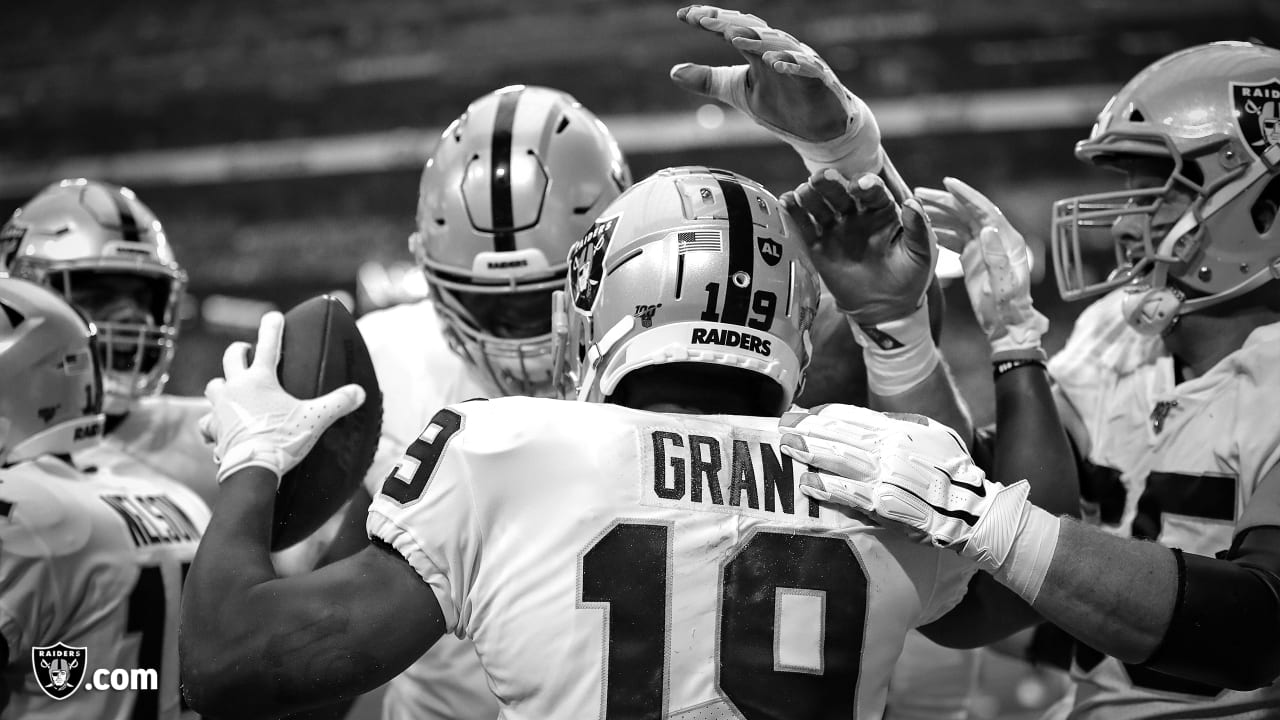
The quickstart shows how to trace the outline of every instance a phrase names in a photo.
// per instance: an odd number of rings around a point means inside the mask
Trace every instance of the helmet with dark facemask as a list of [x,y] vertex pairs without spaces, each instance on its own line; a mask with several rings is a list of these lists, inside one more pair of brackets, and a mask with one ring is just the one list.
[[542,87],[511,86],[478,98],[443,134],[421,177],[417,231],[410,239],[410,247],[423,269],[452,347],[503,394],[546,395],[552,393],[550,316],[552,291],[563,287],[568,249],[588,229],[598,213],[630,184],[630,173],[615,140],[601,121],[566,93]]
[[15,212],[0,232],[0,261],[11,275],[52,287],[89,316],[97,327],[106,394],[105,409],[109,415],[126,414],[135,399],[161,392],[168,377],[178,333],[178,306],[186,284],[186,273],[179,267],[159,219],[127,188],[85,179],[69,179],[52,184]]

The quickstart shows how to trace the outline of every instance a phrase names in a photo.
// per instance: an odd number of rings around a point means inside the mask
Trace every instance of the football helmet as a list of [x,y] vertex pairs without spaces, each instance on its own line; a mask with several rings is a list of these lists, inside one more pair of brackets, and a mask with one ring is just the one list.
[[[1076,145],[1075,154],[1082,160],[1106,167],[1123,167],[1132,160],[1167,161],[1171,170],[1163,185],[1068,198],[1054,203],[1052,250],[1060,292],[1067,301],[1090,296],[1127,284],[1132,288],[1123,305],[1131,326],[1153,335],[1166,330],[1179,315],[1206,308],[1242,294],[1280,276],[1280,236],[1270,212],[1256,213],[1256,206],[1280,171],[1280,129],[1276,121],[1276,106],[1280,101],[1280,50],[1243,42],[1218,42],[1185,49],[1158,60],[1139,73],[1110,100],[1099,115],[1090,136]],[[1099,281],[1090,280],[1080,250],[1092,233],[1106,233],[1115,250],[1116,264],[1109,276]],[[1122,223],[1132,230],[1119,232]]]
[[5,381],[0,386],[0,464],[9,464],[51,453],[66,454],[101,437],[103,426],[101,380],[95,355],[95,333],[92,325],[53,291],[27,281],[9,277],[0,277],[0,375]]
[[705,363],[742,368],[765,376],[781,388],[779,414],[785,411],[799,391],[812,351],[810,332],[819,304],[820,282],[800,240],[800,230],[771,193],[755,182],[731,172],[700,167],[680,167],[661,170],[631,188],[606,208],[587,234],[571,250],[567,290],[556,297],[557,360],[565,395],[599,403],[610,396],[629,372],[661,363]]
[[601,210],[631,183],[630,172],[617,143],[602,122],[567,93],[543,87],[509,86],[479,98],[446,129],[422,173],[415,235],[410,236],[410,248],[422,266],[452,349],[478,368],[502,394],[549,395],[554,389],[551,373],[550,294],[564,285],[567,249],[584,233]]
[[106,391],[105,408],[108,415],[126,414],[135,398],[160,393],[168,377],[178,333],[178,308],[187,280],[155,215],[127,188],[87,179],[67,179],[50,185],[14,213],[0,233],[0,261],[9,274],[51,287],[91,317],[99,332],[98,344]]

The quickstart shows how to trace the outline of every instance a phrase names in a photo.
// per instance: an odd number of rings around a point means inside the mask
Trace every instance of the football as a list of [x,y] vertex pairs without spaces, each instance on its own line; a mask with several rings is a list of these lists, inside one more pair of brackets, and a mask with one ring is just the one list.
[[316,530],[346,502],[360,485],[373,460],[380,433],[382,417],[382,398],[370,355],[351,314],[337,298],[325,294],[305,301],[285,313],[278,377],[283,388],[297,398],[310,399],[352,382],[361,385],[367,397],[361,406],[329,427],[302,461],[282,477],[275,504],[272,551],[278,551],[298,543]]

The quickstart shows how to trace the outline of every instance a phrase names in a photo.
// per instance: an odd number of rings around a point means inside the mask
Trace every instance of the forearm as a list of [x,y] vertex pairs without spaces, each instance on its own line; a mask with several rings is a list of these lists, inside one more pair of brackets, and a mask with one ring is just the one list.
[[[354,621],[350,608],[323,599],[334,596],[330,588],[321,589],[318,573],[283,580],[277,578],[269,554],[275,484],[274,474],[252,466],[236,473],[223,482],[211,520],[189,573],[183,601],[180,645],[183,686],[191,705],[203,713],[241,717],[269,717],[357,692],[345,685],[352,674],[363,675],[380,665],[372,658],[364,657],[349,644]],[[376,683],[361,683],[360,691],[376,687]],[[347,597],[356,598],[354,588]]]
[[970,442],[973,435],[972,423],[967,407],[957,390],[945,361],[941,359],[923,380],[901,393],[886,395],[875,392],[870,392],[870,406],[874,409],[886,412],[914,413],[929,417],[951,427],[963,438]]
[[1237,561],[1185,554],[1180,559],[1173,551],[1158,544],[1115,537],[1080,523],[1063,520],[1058,544],[1040,593],[1033,605],[1043,616],[1090,647],[1126,662],[1211,686],[1247,690],[1272,684],[1280,673],[1280,578],[1264,567],[1250,565],[1247,557]]
[[1075,456],[1058,413],[1047,374],[1042,364],[1029,364],[1002,373],[995,381],[996,411],[998,420],[992,479],[1008,486],[1025,478],[1030,480],[1029,501],[1053,514],[1079,517],[1079,481]]
[[1059,529],[1058,542],[1042,586],[1032,606],[1042,615],[1087,645],[1126,662],[1140,662],[1147,659],[1156,648],[1169,625],[1177,592],[1177,567],[1172,551],[1158,544],[1116,537],[1080,523],[1063,519]]

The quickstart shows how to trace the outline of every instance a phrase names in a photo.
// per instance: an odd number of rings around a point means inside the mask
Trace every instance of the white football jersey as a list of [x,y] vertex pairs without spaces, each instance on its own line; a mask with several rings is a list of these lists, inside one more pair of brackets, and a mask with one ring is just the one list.
[[722,417],[651,413],[614,406],[514,397],[456,405],[437,412],[375,497],[369,513],[369,533],[400,551],[435,592],[450,632],[474,641],[505,718],[592,717],[742,718],[881,717],[889,677],[908,630],[941,617],[962,599],[974,567],[951,552],[913,543],[899,532],[874,526],[850,512],[813,502],[797,491],[799,470],[779,450],[776,418]]
[[[376,496],[387,476],[439,407],[474,398],[487,398],[496,395],[479,377],[472,367],[449,348],[431,299],[371,312],[356,321],[371,355],[383,397],[383,421],[376,456],[364,483],[371,496]],[[383,720],[490,720],[497,716],[498,704],[488,686],[472,642],[448,635],[388,686],[383,705]]]
[[217,465],[213,459],[211,446],[204,441],[198,426],[198,419],[209,412],[210,406],[206,398],[159,395],[137,399],[132,406],[128,415],[106,435],[101,443],[75,454],[76,464],[81,467],[110,466],[114,474],[126,477],[167,477],[195,491],[211,507],[217,491]]
[[[177,633],[182,582],[211,513],[193,491],[167,480],[114,474],[109,467],[84,473],[55,458],[45,457],[0,470],[0,630],[10,650],[6,678],[13,693],[4,718],[132,720],[169,720],[192,715],[181,708],[177,659]],[[86,648],[83,684],[67,698],[56,702],[43,692],[33,670],[32,647],[59,644]],[[85,686],[97,669],[155,669],[160,690],[139,692],[89,690]]]
[[[1094,304],[1080,316],[1065,349],[1048,364],[1054,380],[1084,421],[1095,487],[1102,484],[1112,507],[1101,507],[1102,520],[1117,534],[1155,540],[1167,546],[1210,557],[1229,548],[1235,534],[1246,525],[1280,524],[1274,505],[1245,509],[1264,475],[1280,461],[1280,416],[1266,399],[1280,395],[1280,323],[1256,329],[1242,347],[1202,376],[1176,385],[1173,361],[1157,340],[1144,337],[1125,326],[1115,293]],[[1071,718],[1118,720],[1174,716],[1257,718],[1280,716],[1280,685],[1253,692],[1220,691],[1131,666],[1078,646],[1072,673],[1078,684]]]

